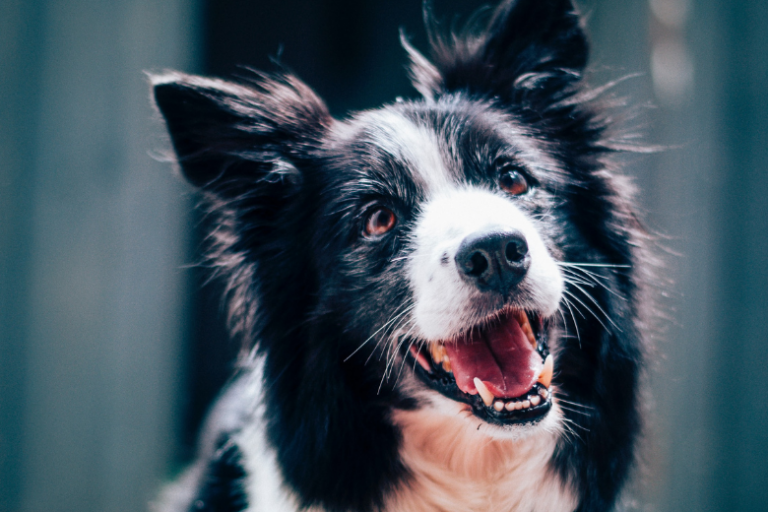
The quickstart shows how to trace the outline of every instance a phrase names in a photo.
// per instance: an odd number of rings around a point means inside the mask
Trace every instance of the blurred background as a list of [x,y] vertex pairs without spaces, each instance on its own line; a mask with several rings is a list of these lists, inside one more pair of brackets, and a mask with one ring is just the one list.
[[[201,219],[193,212],[194,194],[157,156],[169,148],[162,124],[151,108],[145,70],[173,69],[224,76],[239,72],[238,64],[274,71],[276,57],[317,90],[336,115],[415,94],[407,82],[397,29],[402,26],[418,48],[425,48],[420,0],[365,2],[357,0],[109,0],[0,0],[0,493],[0,512],[143,511],[163,480],[176,474],[191,454],[195,432],[211,398],[226,379],[234,350],[223,331],[216,284],[204,286],[204,274],[191,267],[200,248]],[[581,0],[594,45],[592,83],[635,74],[618,91],[641,109],[638,124],[645,140],[672,148],[660,154],[626,159],[626,172],[636,178],[648,226],[663,236],[667,274],[672,282],[661,302],[670,319],[656,338],[657,356],[650,368],[649,426],[643,461],[625,505],[642,511],[767,511],[768,503],[768,2],[757,0]],[[486,3],[478,0],[434,0],[436,14],[448,24]]]

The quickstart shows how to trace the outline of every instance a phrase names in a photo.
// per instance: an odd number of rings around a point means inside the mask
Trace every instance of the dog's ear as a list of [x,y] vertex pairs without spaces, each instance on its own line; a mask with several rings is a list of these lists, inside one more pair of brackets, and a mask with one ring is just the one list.
[[470,29],[464,34],[441,35],[436,30],[428,9],[424,11],[431,44],[431,62],[402,40],[411,58],[411,70],[416,88],[429,99],[444,93],[464,91],[472,95],[515,101],[523,97],[529,102],[537,97],[555,99],[558,92],[567,90],[569,86],[580,79],[588,59],[588,43],[581,19],[571,0],[504,0],[494,11],[485,27],[475,33]]
[[173,72],[150,76],[156,104],[164,118],[183,174],[193,185],[225,196],[250,192],[248,184],[288,182],[295,185],[301,178],[297,165],[320,139],[332,120],[324,104],[309,87],[293,76],[287,75],[270,76],[258,75],[251,81],[240,84]]

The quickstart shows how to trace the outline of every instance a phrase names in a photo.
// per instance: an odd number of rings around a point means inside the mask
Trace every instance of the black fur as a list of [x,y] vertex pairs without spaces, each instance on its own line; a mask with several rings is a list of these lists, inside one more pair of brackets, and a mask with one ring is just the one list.
[[[407,250],[408,229],[425,194],[419,184],[403,178],[408,172],[377,149],[375,135],[365,129],[340,138],[324,105],[307,86],[291,75],[259,75],[238,85],[175,73],[159,80],[154,89],[157,105],[164,116],[184,175],[202,191],[207,209],[217,220],[208,258],[217,275],[227,283],[231,332],[264,361],[267,436],[276,453],[282,476],[304,506],[321,505],[328,511],[379,510],[396,487],[407,482],[410,474],[398,456],[401,434],[391,421],[390,411],[420,406],[398,389],[394,378],[381,383],[385,363],[368,349],[349,356],[392,316],[394,308],[411,300],[403,264],[393,257]],[[488,171],[510,143],[497,128],[502,113],[542,142],[548,157],[561,164],[549,174],[527,170],[541,192],[528,207],[530,215],[542,218],[545,235],[562,261],[604,264],[591,270],[602,284],[584,293],[584,286],[567,285],[572,303],[596,312],[563,316],[565,331],[580,338],[565,337],[556,364],[556,382],[567,399],[586,406],[583,412],[568,408],[565,417],[578,426],[576,438],[560,442],[551,466],[578,490],[579,512],[611,510],[631,468],[639,429],[638,382],[643,353],[640,329],[645,237],[632,209],[631,187],[612,169],[611,156],[619,143],[611,138],[602,108],[582,80],[589,45],[571,0],[503,1],[481,33],[446,38],[431,31],[431,61],[407,45],[416,87],[427,99],[400,103],[389,108],[451,140],[463,165],[451,168],[468,183],[486,185],[492,179]],[[211,464],[212,480],[203,491],[205,510],[243,510],[247,499],[237,482],[242,479],[238,448],[228,444]],[[398,226],[375,244],[360,239],[366,204],[379,201],[398,213]]]
[[242,455],[239,448],[225,434],[220,441],[217,449],[206,469],[204,479],[199,493],[193,501],[189,512],[241,512],[247,508],[248,502],[244,484],[246,473],[242,465]]

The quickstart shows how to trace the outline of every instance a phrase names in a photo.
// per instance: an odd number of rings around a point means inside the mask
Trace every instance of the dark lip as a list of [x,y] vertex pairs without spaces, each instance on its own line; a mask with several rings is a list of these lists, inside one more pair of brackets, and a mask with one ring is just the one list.
[[[480,396],[467,394],[460,390],[452,374],[444,370],[441,365],[435,364],[427,350],[421,349],[430,363],[432,371],[428,372],[418,363],[407,348],[402,354],[413,368],[416,374],[427,386],[452,400],[469,405],[474,415],[489,423],[502,426],[533,424],[537,423],[545,417],[552,407],[552,393],[537,406],[522,410],[509,411],[505,409],[500,412],[491,407],[486,406]],[[536,321],[531,320],[537,343],[537,351],[544,361],[549,354],[548,341],[548,322],[539,320],[539,316],[529,312],[529,317],[535,315]],[[531,390],[517,398],[523,398],[544,388],[538,382]],[[408,347],[409,343],[404,343],[403,347]]]

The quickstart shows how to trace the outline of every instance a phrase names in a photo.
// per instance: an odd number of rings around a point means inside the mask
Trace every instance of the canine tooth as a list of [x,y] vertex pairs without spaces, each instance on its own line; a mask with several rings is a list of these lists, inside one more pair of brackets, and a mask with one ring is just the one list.
[[446,353],[446,355],[441,364],[442,364],[443,369],[447,372],[452,373],[452,369],[450,361],[447,355]]
[[550,353],[547,357],[544,363],[544,366],[540,375],[537,381],[538,383],[542,384],[545,388],[549,388],[552,380],[554,365],[553,357]]
[[509,402],[507,403],[506,403],[505,407],[507,411],[511,411],[515,410],[515,402]]
[[526,409],[531,407],[531,402],[528,400],[524,400],[526,401],[522,402],[522,408]]
[[538,346],[529,320],[527,314],[523,311],[518,311],[520,312],[515,312],[514,316],[526,336],[534,349]]
[[496,401],[493,405],[494,409],[498,412],[502,411],[504,408],[504,403],[500,401]]
[[479,378],[475,377],[473,381],[477,390],[486,406],[490,407],[492,404],[495,397],[489,390],[487,387]]
[[540,388],[539,390],[539,394],[542,398],[546,400],[547,399],[549,394],[547,390],[543,388]]
[[534,407],[539,405],[541,401],[541,397],[539,395],[535,395],[530,398],[530,402],[533,407],[534,405]]

